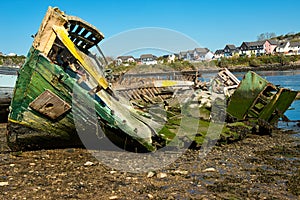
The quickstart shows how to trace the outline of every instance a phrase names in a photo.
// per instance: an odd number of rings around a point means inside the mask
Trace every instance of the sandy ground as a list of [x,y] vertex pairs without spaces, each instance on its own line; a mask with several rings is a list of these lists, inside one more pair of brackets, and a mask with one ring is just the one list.
[[[199,157],[199,150],[189,150],[173,163],[159,170],[140,173],[131,173],[117,170],[103,164],[95,158],[85,148],[75,148],[18,152],[10,152],[5,145],[4,136],[7,124],[0,124],[0,151],[0,199],[112,199],[300,199],[300,141],[299,136],[287,131],[276,131],[270,136],[249,135],[241,141],[221,146],[216,146],[205,158]],[[113,152],[106,152],[107,156]],[[120,162],[116,158],[114,162]]]

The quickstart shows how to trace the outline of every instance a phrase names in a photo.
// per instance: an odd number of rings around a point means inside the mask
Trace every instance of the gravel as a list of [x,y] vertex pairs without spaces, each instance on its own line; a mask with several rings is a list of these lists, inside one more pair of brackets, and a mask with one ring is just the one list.
[[[0,199],[111,199],[300,199],[300,139],[288,131],[274,131],[272,135],[249,135],[243,140],[221,146],[216,146],[204,158],[200,156],[199,150],[188,150],[174,162],[160,169],[137,173],[123,171],[113,168],[111,164],[106,165],[92,156],[91,152],[83,148],[74,148],[16,152],[11,152],[5,145],[4,140],[6,124],[0,124]],[[119,153],[106,151],[107,156]],[[116,164],[125,160],[112,159]]]

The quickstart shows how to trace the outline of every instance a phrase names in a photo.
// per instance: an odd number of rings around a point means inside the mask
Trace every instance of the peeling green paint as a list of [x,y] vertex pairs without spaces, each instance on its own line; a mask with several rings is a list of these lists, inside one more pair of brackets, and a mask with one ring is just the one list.
[[297,91],[293,91],[285,88],[279,88],[270,83],[255,73],[250,70],[244,77],[235,91],[231,97],[228,104],[227,111],[229,115],[239,120],[243,120],[253,118],[262,120],[271,124],[273,124],[277,122],[279,118],[283,116],[284,112],[288,109],[290,105],[294,100],[297,94]]

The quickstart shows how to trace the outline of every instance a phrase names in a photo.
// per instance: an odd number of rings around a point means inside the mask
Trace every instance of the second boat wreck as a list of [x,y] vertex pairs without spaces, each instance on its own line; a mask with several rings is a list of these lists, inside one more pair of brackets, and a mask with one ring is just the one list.
[[298,92],[290,90],[291,89],[277,87],[252,71],[247,72],[243,79],[233,94],[230,98],[227,109],[227,113],[236,120],[244,120],[255,119],[260,127],[265,128],[276,124],[280,118],[288,120],[284,114],[296,97]]
[[[252,119],[269,124],[275,124],[288,108],[298,93],[288,89],[276,87],[253,72],[248,72],[241,82],[226,68],[220,71],[211,86],[214,85],[210,91],[207,84],[198,83],[197,75],[194,81],[171,81],[161,80],[153,82],[149,85],[145,84],[139,84],[139,88],[131,88],[126,85],[116,88],[112,87],[106,78],[105,59],[98,44],[104,38],[103,34],[90,24],[77,17],[67,15],[57,8],[49,7],[31,47],[26,60],[19,73],[10,107],[7,138],[9,146],[14,150],[32,148],[44,148],[74,145],[82,145],[82,140],[89,137],[90,143],[94,143],[93,149],[102,144],[100,138],[107,138],[122,149],[137,151],[154,151],[166,145],[177,136],[175,127],[167,122],[176,120],[177,125],[181,124],[183,113],[191,116],[187,122],[195,121],[198,125],[203,116],[193,116],[192,112],[203,106],[204,102],[211,105],[213,93],[222,93],[225,97],[228,104],[227,113],[231,120],[238,121]],[[174,103],[175,98],[184,100],[186,96],[193,101],[186,106],[190,108],[186,114],[179,110],[185,106]],[[161,109],[166,110],[176,104],[177,115],[172,111],[162,113]],[[208,124],[211,106],[207,106],[207,111],[204,124]],[[92,49],[98,50],[102,59],[92,53]],[[201,130],[185,124],[187,132],[192,127],[197,131]],[[164,103],[163,107],[156,106],[157,103]],[[140,106],[140,99],[147,105]],[[151,112],[147,108],[148,104],[152,105]],[[194,140],[200,143],[204,139]],[[78,137],[78,129],[82,133]]]

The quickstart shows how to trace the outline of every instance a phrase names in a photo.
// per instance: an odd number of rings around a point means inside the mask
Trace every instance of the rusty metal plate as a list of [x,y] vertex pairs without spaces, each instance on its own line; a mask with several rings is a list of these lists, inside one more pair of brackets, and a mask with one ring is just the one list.
[[46,90],[41,94],[33,101],[31,102],[29,106],[33,109],[48,117],[49,117],[52,119],[56,119],[60,116],[65,113],[72,108],[71,107],[67,102],[66,102],[49,90]]

